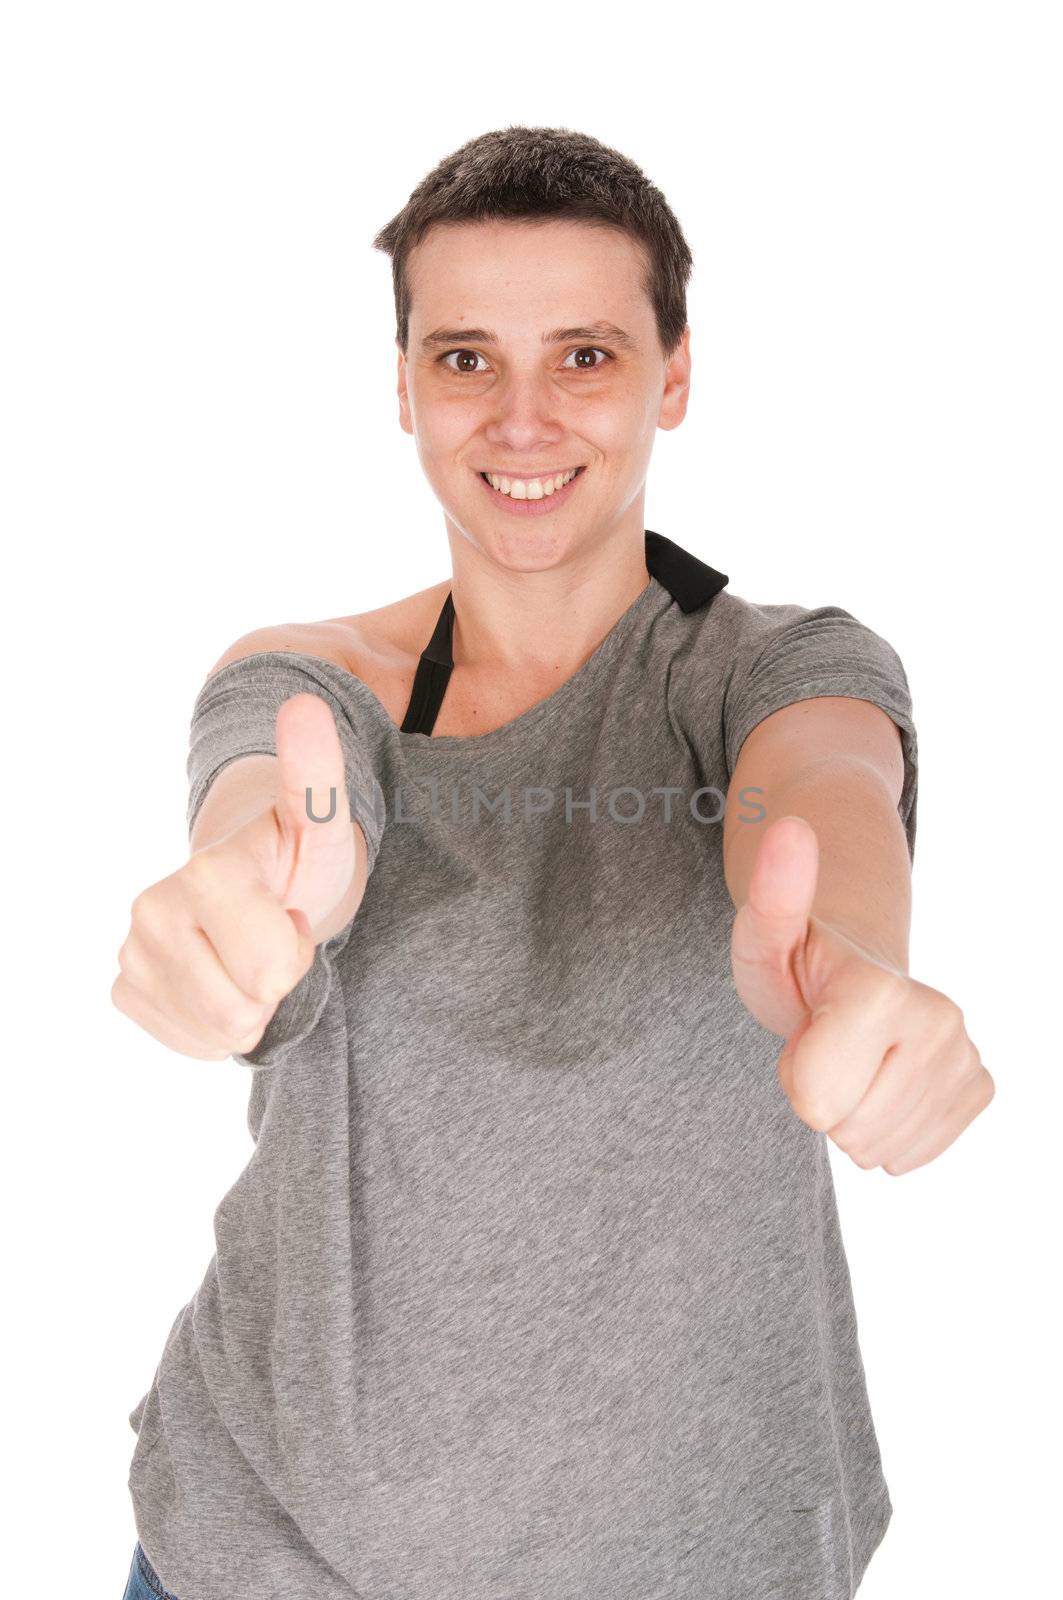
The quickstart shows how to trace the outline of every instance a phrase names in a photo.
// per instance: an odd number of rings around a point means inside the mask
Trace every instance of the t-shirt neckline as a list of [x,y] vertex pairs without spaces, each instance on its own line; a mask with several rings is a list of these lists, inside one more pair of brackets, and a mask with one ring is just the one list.
[[668,593],[659,581],[650,573],[647,583],[616,621],[591,654],[575,672],[546,697],[508,721],[483,733],[451,735],[402,730],[363,681],[356,679],[386,718],[405,751],[486,748],[533,729],[543,722],[561,715],[576,696],[587,691],[608,666],[643,610],[648,608],[652,598]]

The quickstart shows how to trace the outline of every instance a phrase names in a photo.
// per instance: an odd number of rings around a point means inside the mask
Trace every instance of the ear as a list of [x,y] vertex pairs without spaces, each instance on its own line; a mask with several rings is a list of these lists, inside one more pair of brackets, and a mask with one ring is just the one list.
[[688,402],[691,372],[690,343],[690,329],[688,324],[684,329],[679,343],[669,359],[665,371],[665,378],[657,426],[663,430],[668,431],[678,426],[685,417]]
[[395,340],[398,355],[397,391],[399,402],[399,421],[403,430],[412,435],[414,431],[407,388],[407,361],[397,335]]

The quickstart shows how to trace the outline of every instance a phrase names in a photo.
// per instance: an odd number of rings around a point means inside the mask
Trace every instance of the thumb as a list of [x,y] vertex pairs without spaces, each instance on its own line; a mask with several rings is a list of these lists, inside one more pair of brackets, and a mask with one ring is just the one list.
[[276,724],[278,779],[274,809],[283,843],[284,890],[278,891],[285,909],[302,911],[313,928],[342,900],[357,866],[343,750],[331,708],[320,696],[303,692],[287,699],[278,710]]
[[322,698],[309,692],[290,696],[278,709],[275,732],[278,767],[278,789],[275,805],[282,828],[308,848],[333,844],[350,833],[350,815],[343,750],[331,709]]
[[817,887],[819,861],[816,831],[801,816],[783,816],[769,826],[759,845],[744,904],[736,920],[735,955],[745,963],[785,964],[796,944],[805,938]]

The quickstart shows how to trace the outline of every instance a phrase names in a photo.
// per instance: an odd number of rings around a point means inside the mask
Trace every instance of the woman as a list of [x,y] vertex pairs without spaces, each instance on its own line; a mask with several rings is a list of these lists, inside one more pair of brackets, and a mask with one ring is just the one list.
[[177,1313],[151,1386],[135,1408],[130,1484],[139,1537],[126,1600],[167,1593],[191,1600],[302,1593],[323,1600],[504,1596],[851,1596],[892,1513],[868,1404],[824,1135],[795,1115],[775,1069],[781,1041],[738,998],[730,959],[739,853],[771,812],[771,794],[740,795],[733,782],[748,735],[799,702],[862,716],[897,785],[881,788],[892,870],[914,851],[917,755],[905,669],[888,643],[837,606],[755,605],[727,592],[728,577],[644,523],[644,483],[656,430],[683,420],[691,365],[684,293],[691,257],[668,204],[630,161],[587,137],[559,130],[512,128],[471,141],[428,176],[377,241],[394,259],[400,414],[444,513],[452,569],[448,579],[379,610],[248,634],[218,661],[194,705],[189,761],[191,861],[140,899],[114,1000],[147,1029],[186,1054],[248,1064],[254,1155],[215,1212],[216,1253],[194,1298]]

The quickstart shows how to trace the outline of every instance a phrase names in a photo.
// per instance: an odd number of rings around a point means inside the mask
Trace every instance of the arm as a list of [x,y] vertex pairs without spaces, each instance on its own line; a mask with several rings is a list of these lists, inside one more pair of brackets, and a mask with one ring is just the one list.
[[[961,1008],[944,994],[908,976],[907,953],[911,904],[908,847],[897,810],[902,787],[901,746],[893,720],[870,701],[825,695],[792,702],[762,719],[745,738],[734,767],[725,811],[724,874],[736,908],[731,950],[736,991],[754,1019],[787,1040],[777,1064],[780,1082],[795,1111],[810,1128],[824,1132],[860,1166],[899,1175],[935,1159],[993,1099],[995,1084],[967,1033]],[[754,805],[764,808],[763,821],[741,821]]]
[[[317,954],[312,930],[334,911],[356,873],[356,847],[351,829],[345,756],[331,708],[310,692],[281,698],[275,716],[276,799],[270,807],[255,811],[261,795],[248,788],[246,768],[226,785],[231,800],[239,793],[244,820],[193,852],[182,868],[144,890],[132,904],[130,932],[119,954],[120,973],[111,990],[113,1003],[169,1047],[209,1060],[236,1053],[249,1063],[270,1064],[315,1025],[331,983],[332,966]],[[201,804],[228,762],[207,766],[194,798]],[[318,819],[307,807],[307,794],[333,794],[332,810]],[[233,764],[239,766],[251,751],[235,751]],[[235,708],[242,719],[248,704],[242,695]],[[265,709],[272,718],[274,694]]]
[[[191,855],[182,867],[139,894],[131,909],[131,930],[119,954],[120,971],[111,991],[114,1004],[168,1046],[189,1055],[218,1061],[230,1053],[254,1068],[273,1067],[313,1030],[330,995],[336,957],[353,926],[383,828],[376,806],[365,794],[373,777],[370,758],[331,687],[323,659],[265,643],[256,635],[254,645],[223,659],[199,692],[190,727],[188,824]],[[334,796],[330,813],[306,806],[310,797]]]
[[[904,773],[899,729],[883,710],[869,702],[847,697],[819,697],[790,704],[761,721],[744,741],[729,786],[725,813],[723,852],[726,884],[737,910],[746,900],[756,855],[766,828],[783,815],[803,817],[815,831],[820,850],[818,882],[811,910],[892,967],[907,973],[911,902],[911,876],[908,843],[898,812]],[[762,821],[742,820],[760,814]]]

